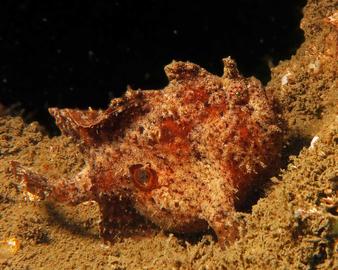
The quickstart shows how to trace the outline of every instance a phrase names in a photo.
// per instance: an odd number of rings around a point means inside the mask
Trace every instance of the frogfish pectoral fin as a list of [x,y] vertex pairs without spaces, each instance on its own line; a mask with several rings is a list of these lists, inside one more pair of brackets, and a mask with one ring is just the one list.
[[139,236],[147,232],[149,228],[149,224],[147,224],[144,218],[136,212],[131,201],[125,198],[122,199],[118,196],[114,196],[110,194],[105,195],[101,196],[98,202],[100,207],[101,214],[100,231],[100,235],[105,241],[112,242],[117,238],[121,236],[126,237],[137,235]]

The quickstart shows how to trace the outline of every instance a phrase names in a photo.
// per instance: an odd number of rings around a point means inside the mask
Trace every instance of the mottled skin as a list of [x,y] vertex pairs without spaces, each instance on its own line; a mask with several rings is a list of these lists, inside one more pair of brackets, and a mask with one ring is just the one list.
[[215,231],[221,244],[232,242],[237,237],[238,229],[234,218],[235,204],[246,201],[246,195],[257,182],[269,171],[274,170],[278,162],[281,143],[281,132],[277,125],[277,119],[259,81],[253,78],[244,78],[239,75],[235,62],[229,58],[224,60],[224,75],[220,77],[213,75],[196,65],[188,62],[173,62],[164,68],[169,80],[169,85],[162,90],[140,91],[128,90],[122,98],[113,99],[107,110],[101,111],[51,108],[50,110],[63,134],[71,136],[82,142],[87,154],[86,167],[73,179],[62,179],[53,182],[13,162],[13,172],[25,181],[29,191],[43,198],[48,197],[58,201],[76,204],[88,200],[98,200],[102,214],[101,233],[105,239],[110,239],[119,225],[129,223],[139,214],[165,230],[180,232],[192,232],[204,230],[209,226]]

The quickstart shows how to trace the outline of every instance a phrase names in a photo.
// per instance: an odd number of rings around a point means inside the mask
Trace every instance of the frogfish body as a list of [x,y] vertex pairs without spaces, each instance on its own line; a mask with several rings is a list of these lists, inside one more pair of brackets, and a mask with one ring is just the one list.
[[86,110],[49,108],[63,134],[81,142],[86,154],[86,165],[74,179],[49,179],[13,161],[13,171],[26,185],[28,191],[46,199],[75,204],[90,200],[98,201],[102,213],[101,234],[104,239],[111,239],[120,225],[132,222],[138,216],[142,216],[166,231],[183,232],[194,232],[205,230],[208,226],[213,229],[222,245],[235,241],[238,234],[238,225],[234,217],[235,205],[244,203],[253,187],[277,167],[281,145],[281,130],[272,105],[259,81],[253,78],[245,78],[240,75],[233,60],[227,57],[224,61],[224,73],[222,77],[213,75],[197,65],[187,62],[173,62],[164,68],[170,84],[162,90],[127,91],[123,97],[113,99],[106,110]]

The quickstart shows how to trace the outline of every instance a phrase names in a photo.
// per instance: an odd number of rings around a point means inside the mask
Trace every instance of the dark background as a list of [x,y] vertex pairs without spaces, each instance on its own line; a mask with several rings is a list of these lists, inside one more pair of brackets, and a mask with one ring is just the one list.
[[303,41],[303,34],[299,27],[302,11],[305,1],[295,0],[274,1],[270,0],[205,1],[117,0],[70,1],[60,0],[49,1],[19,0],[0,0],[0,103],[7,105],[19,102],[31,119],[37,120],[52,129],[52,121],[47,112],[47,108],[52,106],[85,108],[89,106],[96,108],[104,108],[109,102],[110,98],[121,95],[129,84],[134,89],[140,88],[145,89],[161,88],[168,83],[162,68],[174,59],[194,62],[214,73],[221,75],[222,71],[221,58],[231,55],[237,61],[240,70],[245,76],[254,75],[265,83],[270,79],[269,66],[275,65],[281,60],[289,58]]

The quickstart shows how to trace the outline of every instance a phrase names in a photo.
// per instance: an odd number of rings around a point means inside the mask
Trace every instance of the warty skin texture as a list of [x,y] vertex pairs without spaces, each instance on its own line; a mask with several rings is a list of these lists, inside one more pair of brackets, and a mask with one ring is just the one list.
[[136,91],[129,89],[123,97],[112,100],[107,110],[103,111],[49,108],[64,136],[71,136],[82,143],[87,156],[85,168],[73,179],[62,179],[52,180],[33,172],[14,161],[12,163],[14,174],[25,182],[28,191],[41,197],[74,204],[89,200],[98,201],[102,213],[101,234],[104,239],[113,239],[117,231],[123,229],[123,225],[131,224],[141,216],[157,225],[164,230],[184,233],[201,231],[210,226],[215,232],[221,245],[233,242],[238,235],[238,224],[234,218],[235,206],[245,202],[252,188],[274,171],[278,165],[282,133],[272,105],[259,81],[254,78],[245,78],[240,75],[233,60],[227,57],[224,61],[224,75],[220,77],[211,74],[197,65],[187,62],[173,62],[164,68],[170,83],[162,90]]

